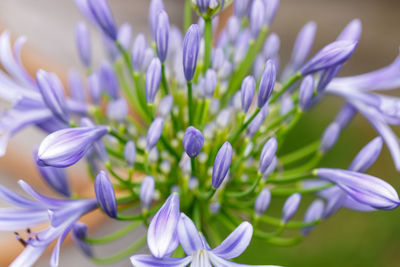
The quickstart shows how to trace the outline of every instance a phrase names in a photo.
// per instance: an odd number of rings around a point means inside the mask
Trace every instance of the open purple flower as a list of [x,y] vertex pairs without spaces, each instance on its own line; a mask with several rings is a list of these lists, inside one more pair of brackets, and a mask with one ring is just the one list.
[[58,266],[58,262],[61,244],[65,238],[78,221],[80,217],[93,210],[97,207],[96,199],[63,200],[51,198],[42,195],[35,191],[30,185],[21,180],[18,183],[23,190],[35,200],[30,199],[16,193],[0,185],[0,199],[15,207],[9,208],[0,208],[0,230],[12,230],[16,231],[30,228],[48,221],[51,224],[45,229],[36,233],[27,230],[28,237],[25,241],[17,232],[16,237],[19,242],[26,246],[25,250],[14,260],[11,266],[29,266],[33,265],[51,243],[58,239],[57,243],[53,250],[50,260],[50,266]]
[[[248,246],[251,240],[253,232],[253,228],[250,223],[246,222],[241,223],[220,245],[213,249],[211,249],[202,235],[198,231],[192,220],[184,214],[182,212],[176,229],[178,238],[181,245],[187,256],[183,258],[176,258],[170,257],[158,258],[152,255],[136,255],[131,257],[131,261],[134,266],[142,267],[161,266],[181,266],[183,267],[189,265],[193,267],[214,266],[220,267],[227,266],[250,266],[252,265],[240,264],[229,261],[229,259],[236,258],[244,252]],[[259,266],[272,266],[270,265],[256,265]]]

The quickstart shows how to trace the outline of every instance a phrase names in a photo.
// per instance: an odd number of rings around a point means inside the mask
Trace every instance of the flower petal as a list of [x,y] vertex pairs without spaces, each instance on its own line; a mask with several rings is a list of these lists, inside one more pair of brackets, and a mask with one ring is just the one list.
[[71,229],[71,226],[65,230],[59,238],[56,244],[56,245],[53,250],[50,260],[50,265],[53,267],[57,267],[59,264],[59,258],[60,248],[62,243],[67,235]]
[[135,267],[169,267],[167,266],[176,267],[183,267],[189,264],[191,260],[191,257],[179,258],[174,258],[168,257],[161,259],[156,258],[151,255],[135,255],[130,258],[130,259],[132,263]]
[[31,196],[44,204],[43,206],[47,205],[47,207],[57,207],[70,203],[70,201],[68,200],[60,200],[46,197],[39,193],[34,190],[29,184],[22,180],[19,180],[18,183],[23,190],[28,194]]
[[43,207],[42,203],[28,199],[16,193],[1,185],[0,186],[0,199],[10,204],[15,206],[27,208],[36,207]]
[[209,253],[209,255],[208,255],[211,262],[215,267],[245,267],[249,266],[258,267],[277,267],[279,266],[273,265],[253,265],[241,264],[226,260],[213,254],[214,253]]
[[179,241],[183,249],[187,255],[191,255],[197,251],[205,248],[203,244],[202,239],[195,225],[191,219],[187,217],[184,213],[181,213],[177,229]]
[[253,226],[248,222],[243,222],[217,247],[211,251],[220,257],[227,259],[235,258],[244,252],[244,251],[248,246],[251,240],[253,232]]
[[10,265],[10,267],[11,267],[32,266],[39,258],[43,253],[47,246],[27,246],[24,250]]

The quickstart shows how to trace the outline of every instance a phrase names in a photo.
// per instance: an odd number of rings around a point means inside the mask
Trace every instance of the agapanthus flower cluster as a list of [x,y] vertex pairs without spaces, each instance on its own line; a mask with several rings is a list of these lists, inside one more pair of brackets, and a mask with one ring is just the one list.
[[[396,190],[382,179],[366,174],[378,157],[384,144],[389,148],[396,170],[400,170],[400,144],[390,125],[400,125],[400,99],[372,92],[400,88],[400,59],[381,69],[357,76],[336,78],[341,68],[352,56],[361,34],[361,21],[352,20],[333,42],[325,45],[315,55],[310,54],[316,32],[316,24],[310,21],[299,31],[289,62],[281,65],[279,54],[280,37],[271,31],[280,0],[186,0],[183,29],[171,24],[162,0],[151,0],[149,12],[150,36],[137,32],[135,37],[129,24],[117,25],[107,0],[74,0],[86,21],[77,23],[75,34],[77,53],[86,72],[71,71],[68,78],[67,90],[55,73],[41,69],[31,76],[24,67],[19,54],[25,39],[20,38],[12,45],[7,30],[0,35],[0,98],[11,103],[0,119],[0,154],[6,153],[7,140],[27,126],[35,126],[48,134],[35,149],[33,159],[45,182],[60,195],[59,199],[46,197],[36,192],[24,180],[18,183],[33,200],[0,186],[0,199],[16,207],[0,209],[0,229],[15,231],[16,238],[26,249],[14,262],[12,266],[31,266],[54,240],[58,240],[49,263],[57,267],[61,244],[70,232],[79,248],[96,262],[111,263],[133,254],[147,242],[151,254],[131,256],[133,266],[248,266],[230,261],[245,250],[253,237],[278,246],[294,245],[302,240],[318,224],[343,208],[361,211],[394,210],[400,203]],[[289,132],[294,131],[301,117],[312,110],[327,93],[342,97],[346,103],[318,140],[285,153],[280,152]],[[357,113],[364,115],[378,135],[360,151],[348,151],[356,156],[347,169],[324,168],[320,162],[338,141],[341,133]],[[79,222],[79,218],[99,208],[111,219],[132,222],[116,233],[99,239],[88,238],[88,227]],[[81,161],[86,161],[96,195],[84,199],[71,189],[64,169]],[[148,227],[148,231],[123,251],[106,257],[97,255],[91,245],[113,242],[141,225]],[[98,65],[93,63],[90,32],[87,24],[93,25],[103,36],[108,59]],[[219,17],[233,4],[234,11],[225,25],[219,25]],[[270,205],[280,205],[283,212],[279,215],[268,213]],[[300,206],[307,207],[303,220],[297,218]],[[287,228],[296,228],[298,234],[286,235]],[[312,203],[302,200],[306,194],[314,199]],[[48,226],[44,229],[39,226],[46,222]],[[222,229],[230,236],[225,239]]]

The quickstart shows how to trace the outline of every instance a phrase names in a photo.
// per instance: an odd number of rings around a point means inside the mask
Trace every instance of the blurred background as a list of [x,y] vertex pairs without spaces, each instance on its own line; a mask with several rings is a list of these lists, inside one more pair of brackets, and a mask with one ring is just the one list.
[[[327,221],[322,223],[300,244],[294,247],[272,247],[254,239],[250,248],[240,257],[242,262],[257,264],[265,263],[289,266],[400,266],[400,214],[399,210],[370,213],[360,213],[346,210],[342,210]],[[400,0],[282,0],[276,19],[272,26],[272,31],[277,32],[281,39],[281,58],[283,63],[288,60],[297,31],[308,21],[313,20],[317,22],[318,28],[314,52],[335,39],[343,27],[354,18],[360,18],[363,24],[363,34],[357,50],[339,75],[350,75],[370,71],[388,64],[396,57],[400,43],[399,23]],[[34,73],[39,67],[57,73],[65,79],[67,71],[72,67],[76,68],[80,66],[74,43],[74,29],[76,21],[84,19],[74,5],[73,0],[0,0],[0,29],[9,29],[14,39],[21,35],[27,36],[28,42],[23,51],[23,58],[29,70]],[[0,184],[17,190],[16,183],[18,179],[24,179],[30,182],[41,191],[48,192],[32,164],[31,151],[44,136],[33,129],[27,129],[13,138],[9,145],[6,156],[0,159]],[[342,134],[337,145],[327,156],[320,166],[346,168],[358,151],[377,134],[360,115],[353,122]],[[324,128],[329,124],[342,104],[342,100],[328,96],[324,101],[307,114],[290,136],[285,148],[289,151],[320,137]],[[147,16],[149,0],[109,0],[118,23],[131,22],[134,34],[142,32],[148,34]],[[394,167],[386,147],[378,161],[369,173],[380,177],[391,183],[396,189],[400,190],[400,178]],[[0,232],[0,266],[7,266],[23,248],[15,239],[13,233]],[[90,226],[90,236],[101,236],[121,227],[125,223],[111,222],[98,212],[85,219]],[[68,241],[63,246],[60,262],[62,266],[95,266],[88,260]],[[84,167],[80,165],[68,169],[74,187],[79,189],[82,194],[92,194]],[[172,23],[180,26],[183,6],[183,0],[164,0]],[[134,233],[118,242],[96,247],[98,255],[106,255],[125,247],[137,237]],[[96,32],[92,31],[94,49],[98,62],[104,55],[101,38]],[[38,261],[37,266],[48,266],[49,254]],[[129,266],[128,259],[113,266]],[[279,207],[270,213],[280,214]],[[303,213],[299,211],[297,219],[301,219]],[[389,93],[400,95],[397,91]]]

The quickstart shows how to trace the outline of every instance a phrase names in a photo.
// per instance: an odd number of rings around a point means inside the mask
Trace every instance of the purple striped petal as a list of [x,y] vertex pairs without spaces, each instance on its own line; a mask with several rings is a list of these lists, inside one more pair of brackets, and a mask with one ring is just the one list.
[[280,266],[272,265],[250,265],[237,263],[223,259],[223,258],[213,254],[214,253],[208,253],[208,256],[211,263],[216,267],[278,267]]
[[187,255],[192,255],[196,252],[200,250],[205,248],[203,241],[198,231],[198,230],[191,219],[185,215],[186,214],[181,213],[177,229],[178,235],[179,240],[180,244]]
[[116,201],[114,189],[110,180],[108,176],[104,171],[100,171],[95,180],[94,185],[95,192],[97,201],[100,206],[105,213],[112,218],[116,218],[117,216],[117,203]]
[[220,245],[211,251],[214,254],[219,257],[226,259],[231,259],[239,256],[245,251],[249,244],[251,240],[253,232],[253,228],[251,224],[247,222],[242,222]]
[[174,251],[178,247],[177,236],[177,228],[179,220],[180,215],[179,204],[179,195],[173,192],[153,218],[149,226],[147,236],[147,241],[149,249],[153,256],[160,259]]
[[72,227],[68,227],[61,235],[57,241],[50,258],[50,266],[55,267],[59,266],[59,258],[60,250],[61,246],[67,235],[70,232],[71,228]]
[[382,148],[383,142],[382,138],[380,137],[376,137],[364,147],[362,149],[356,156],[350,165],[348,169],[352,171],[363,172],[367,171],[377,159],[379,156]]
[[287,223],[295,214],[299,206],[301,199],[301,195],[298,193],[296,193],[287,198],[287,199],[284,204],[283,208],[282,221],[285,223]]
[[179,258],[166,257],[161,259],[156,258],[150,255],[135,255],[130,258],[131,262],[133,266],[142,267],[184,267],[188,265],[191,261],[191,257]]

